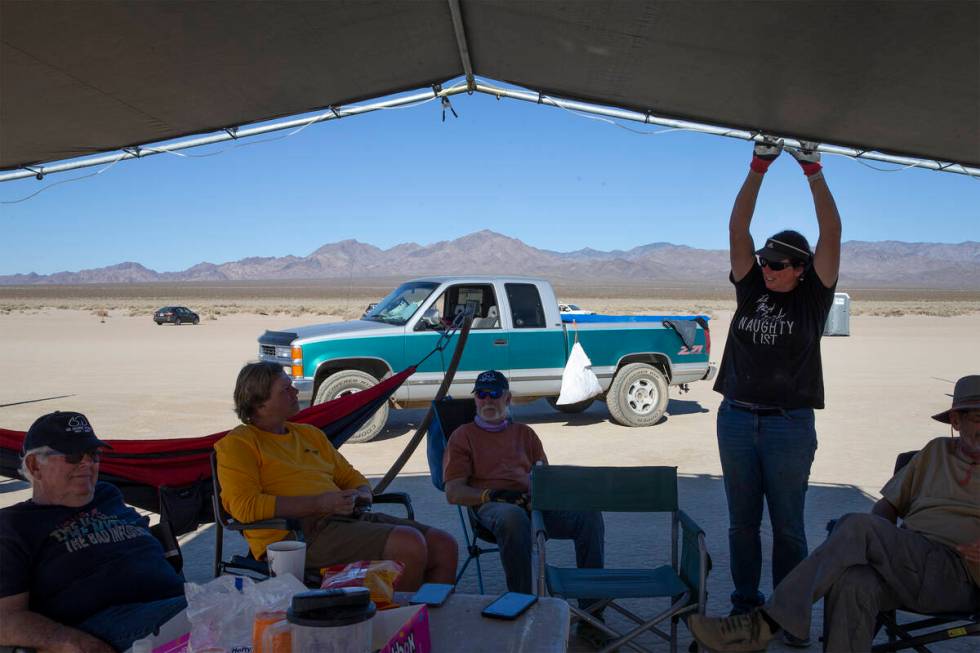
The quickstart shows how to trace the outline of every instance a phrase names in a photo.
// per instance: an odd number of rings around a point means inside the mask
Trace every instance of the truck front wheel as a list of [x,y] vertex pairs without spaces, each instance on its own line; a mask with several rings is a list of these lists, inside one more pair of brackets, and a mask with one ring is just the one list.
[[644,363],[632,363],[622,367],[614,379],[607,394],[606,401],[610,413],[614,420],[621,425],[633,427],[649,426],[658,422],[665,412],[668,401],[668,381],[659,369]]
[[[314,400],[314,404],[320,404],[333,399],[365,390],[377,384],[379,380],[364,372],[356,370],[343,370],[328,377],[319,387]],[[376,437],[384,427],[387,421],[389,408],[387,400],[377,410],[365,424],[346,441],[351,443],[366,442]]]

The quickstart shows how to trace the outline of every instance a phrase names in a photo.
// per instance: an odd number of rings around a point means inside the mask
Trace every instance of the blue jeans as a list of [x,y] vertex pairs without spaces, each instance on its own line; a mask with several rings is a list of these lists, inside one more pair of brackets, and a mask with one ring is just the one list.
[[[532,531],[530,518],[524,509],[512,504],[500,502],[489,502],[478,507],[477,512],[479,519],[494,535],[500,550],[500,555],[509,591],[532,594]],[[577,566],[581,568],[602,568],[604,563],[604,524],[601,512],[571,511],[543,511],[543,518],[549,539],[573,539]],[[579,601],[581,607],[587,607],[592,601]]]
[[118,651],[124,651],[130,647],[134,641],[155,633],[159,628],[187,606],[185,596],[179,596],[146,603],[132,603],[107,608],[93,615],[75,627],[106,642]]
[[773,535],[772,570],[774,587],[808,554],[804,518],[805,499],[810,471],[817,445],[813,409],[796,409],[762,415],[736,407],[726,399],[719,408],[717,419],[717,436],[729,511],[729,539],[731,574],[735,589],[731,596],[733,611],[744,612],[765,602],[759,590],[762,564],[760,529],[764,498],[768,506]]

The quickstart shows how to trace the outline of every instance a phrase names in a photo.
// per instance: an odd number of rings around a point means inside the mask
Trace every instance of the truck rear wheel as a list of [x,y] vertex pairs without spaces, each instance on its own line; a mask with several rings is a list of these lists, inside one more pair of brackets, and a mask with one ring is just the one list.
[[668,381],[660,370],[646,363],[632,363],[621,368],[612,383],[607,394],[606,401],[609,411],[614,420],[621,425],[633,427],[649,426],[658,422],[665,412],[668,401]]
[[[320,404],[333,399],[365,390],[377,384],[379,380],[369,374],[358,370],[343,370],[328,377],[319,387],[314,400],[314,404]],[[362,427],[346,441],[351,443],[366,442],[377,436],[384,427],[387,421],[389,408],[387,400]]]
[[557,404],[557,397],[548,397],[547,400],[551,406],[560,412],[568,414],[581,413],[591,406],[595,399],[594,397],[583,401],[571,404]]

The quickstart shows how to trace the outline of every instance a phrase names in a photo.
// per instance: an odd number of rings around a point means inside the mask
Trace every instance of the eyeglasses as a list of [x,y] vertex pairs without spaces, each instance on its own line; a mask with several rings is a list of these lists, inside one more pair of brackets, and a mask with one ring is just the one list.
[[772,261],[763,257],[759,257],[758,262],[761,267],[767,267],[773,271],[780,271],[788,267],[795,267],[794,261]]
[[66,463],[73,465],[77,465],[81,463],[84,457],[88,456],[92,463],[100,463],[102,452],[96,448],[85,452],[69,454],[53,454],[63,457]]
[[480,399],[488,399],[486,398],[499,399],[503,395],[504,391],[502,390],[493,390],[489,391],[483,390],[479,390],[475,392],[475,396]]

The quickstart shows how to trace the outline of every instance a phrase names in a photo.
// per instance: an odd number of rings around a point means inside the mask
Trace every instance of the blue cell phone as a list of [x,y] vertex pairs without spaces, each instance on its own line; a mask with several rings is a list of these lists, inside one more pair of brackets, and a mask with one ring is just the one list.
[[513,620],[519,616],[538,600],[538,596],[514,592],[507,592],[500,596],[491,603],[482,611],[482,615],[487,617],[501,619]]
[[438,607],[444,604],[448,597],[454,591],[454,586],[450,584],[428,583],[422,585],[416,593],[410,599],[410,604],[424,604],[434,607]]

